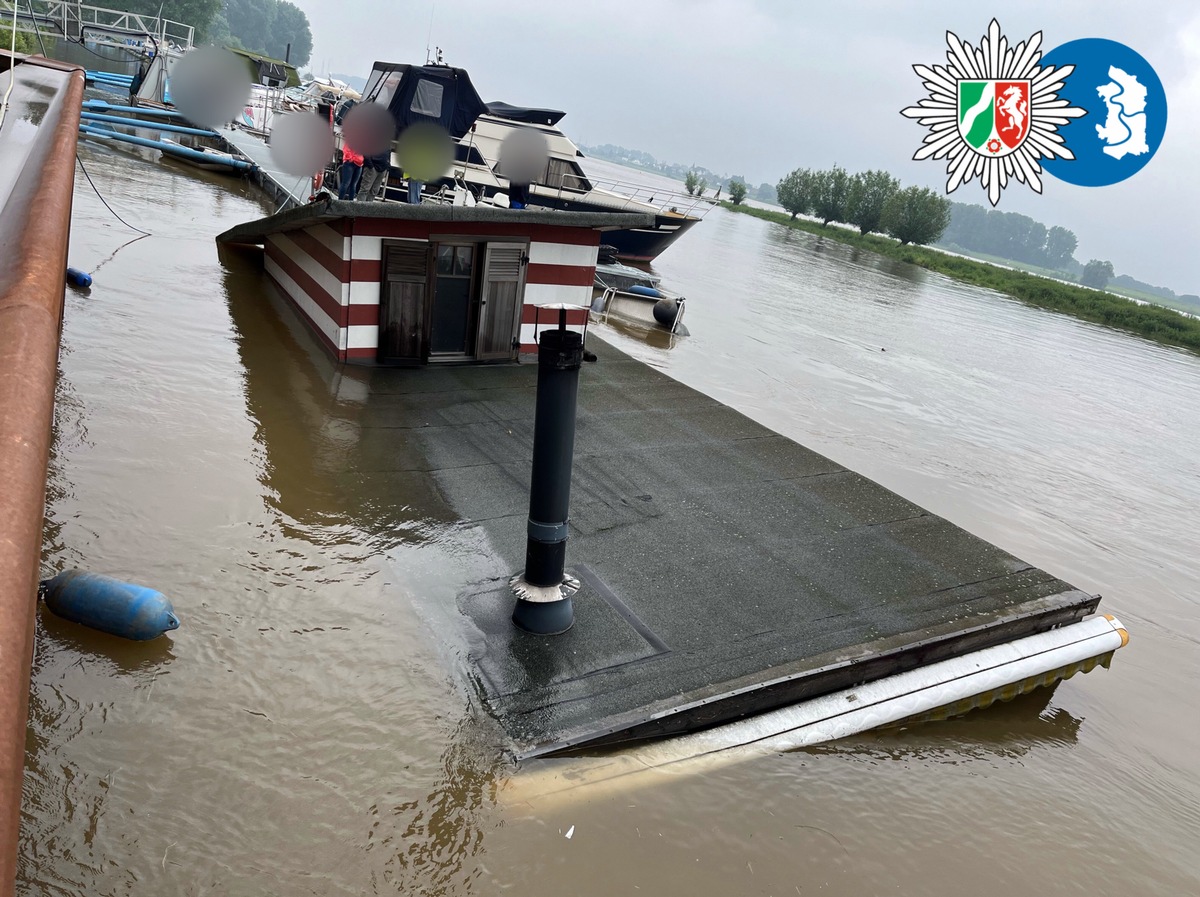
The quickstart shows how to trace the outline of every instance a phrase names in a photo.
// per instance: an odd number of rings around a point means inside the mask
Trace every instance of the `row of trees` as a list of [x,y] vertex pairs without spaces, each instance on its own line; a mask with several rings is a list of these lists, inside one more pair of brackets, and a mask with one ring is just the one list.
[[291,43],[290,63],[298,67],[308,64],[312,50],[312,35],[307,17],[301,9],[287,0],[124,0],[117,5],[136,13],[152,17],[160,15],[165,19],[192,25],[195,29],[197,43],[207,41],[220,46],[233,46],[283,59]]
[[854,225],[864,234],[873,231],[889,233],[903,242],[934,243],[950,250],[980,254],[1056,270],[1086,286],[1103,289],[1111,282],[1118,286],[1200,307],[1200,297],[1146,284],[1123,275],[1115,277],[1111,262],[1094,259],[1084,265],[1073,257],[1079,243],[1075,234],[1067,228],[1045,225],[1025,215],[951,201],[933,191],[913,187],[901,190],[898,180],[883,170],[850,175],[838,166],[826,172],[797,169],[773,186],[765,183],[751,188],[741,176],[721,177],[704,168],[661,163],[648,153],[608,144],[597,147],[584,147],[590,155],[627,165],[655,171],[683,180],[689,193],[703,197],[706,190],[714,190],[718,198],[727,187],[730,201],[738,205],[747,197],[784,206],[793,215],[811,213],[827,225],[831,220]]
[[[724,187],[728,187],[730,201],[737,206],[746,198],[748,187],[744,180],[739,176],[735,176],[724,184],[718,183],[715,189],[715,198],[720,198],[721,191]],[[708,180],[694,169],[688,171],[684,178],[684,185],[688,194],[702,197],[708,185]]]
[[809,214],[821,220],[823,226],[836,222],[853,225],[864,235],[870,232],[883,232],[905,243],[925,244],[938,240],[950,222],[950,201],[929,188],[909,187],[902,190],[897,179],[885,171],[872,170],[851,175],[843,167],[835,166],[830,170],[796,169],[778,182],[776,189],[779,203],[795,218],[799,214]]
[[222,12],[215,17],[210,28],[210,37],[214,42],[263,53],[278,59],[286,59],[298,69],[309,62],[313,45],[310,27],[306,14],[298,7],[287,0],[224,0]]
[[7,51],[12,50],[18,53],[33,54],[39,52],[38,44],[36,35],[25,32],[18,29],[15,35],[15,47],[14,43],[14,36],[10,20],[0,20],[0,47]]

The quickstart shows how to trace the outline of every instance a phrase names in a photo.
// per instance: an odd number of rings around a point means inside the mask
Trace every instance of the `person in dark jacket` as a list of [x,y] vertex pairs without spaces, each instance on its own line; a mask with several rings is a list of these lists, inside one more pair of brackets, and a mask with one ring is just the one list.
[[361,180],[356,198],[360,201],[372,202],[380,199],[381,185],[386,185],[391,159],[391,147],[383,152],[365,158]]

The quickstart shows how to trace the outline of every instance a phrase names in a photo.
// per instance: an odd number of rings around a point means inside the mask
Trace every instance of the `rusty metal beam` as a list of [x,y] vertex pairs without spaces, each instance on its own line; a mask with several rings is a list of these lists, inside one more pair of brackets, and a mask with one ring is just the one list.
[[[0,131],[0,157],[6,161],[0,176],[0,897],[13,894],[16,870],[29,689],[46,486],[73,191],[76,143],[84,85],[83,69],[36,57],[17,61],[11,102]],[[9,58],[0,58],[0,85],[7,89]]]

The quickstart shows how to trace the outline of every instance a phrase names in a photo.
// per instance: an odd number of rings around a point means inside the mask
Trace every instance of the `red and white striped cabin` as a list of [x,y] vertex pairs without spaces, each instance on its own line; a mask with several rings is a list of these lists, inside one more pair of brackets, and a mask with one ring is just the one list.
[[536,330],[559,323],[558,305],[568,305],[567,326],[580,331],[586,323],[601,232],[643,224],[643,215],[495,209],[446,206],[322,201],[236,227],[217,238],[222,243],[263,243],[265,272],[339,362],[417,365],[434,362],[499,362],[516,360],[519,352],[536,352]]

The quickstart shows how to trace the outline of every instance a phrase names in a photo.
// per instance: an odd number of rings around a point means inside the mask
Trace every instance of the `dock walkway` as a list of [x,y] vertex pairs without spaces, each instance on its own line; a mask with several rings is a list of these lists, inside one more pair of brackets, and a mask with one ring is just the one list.
[[[521,757],[699,729],[1075,621],[1095,610],[1098,600],[711,399],[589,336],[599,361],[581,371],[567,566],[584,584],[575,597],[576,625],[565,635],[545,638],[518,631],[509,620],[515,602],[505,577],[478,584],[458,595],[457,606],[468,622],[471,673]],[[361,449],[392,467],[400,490],[416,470],[427,470],[456,517],[482,528],[510,572],[523,569],[529,492],[536,365],[373,371],[370,423],[360,431]]]
[[279,210],[306,203],[311,191],[311,179],[307,177],[296,177],[280,170],[272,157],[270,147],[265,140],[243,130],[226,125],[215,129],[225,144],[224,149],[229,152],[238,153],[251,159],[259,168],[252,176],[259,185],[278,205]]

